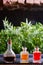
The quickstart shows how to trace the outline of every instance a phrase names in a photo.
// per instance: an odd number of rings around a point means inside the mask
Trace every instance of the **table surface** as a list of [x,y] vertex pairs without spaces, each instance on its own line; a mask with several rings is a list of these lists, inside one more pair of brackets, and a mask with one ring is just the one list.
[[43,63],[39,63],[41,64],[37,63],[38,64],[34,63],[30,63],[26,64],[28,63],[24,64],[26,63],[22,64],[23,63],[19,64],[21,63],[17,64],[0,64],[1,65],[43,65]]
[[[15,65],[19,64],[21,65],[20,62],[20,55],[18,54],[16,54],[16,62],[12,64],[13,63],[9,64],[12,65],[17,64]],[[29,65],[32,64],[33,65],[34,64],[33,61],[33,54],[29,54]],[[0,54],[0,64],[6,64],[2,61],[4,61],[3,58],[3,54]],[[40,59],[42,65],[43,63],[43,53],[41,56],[41,61]],[[23,63],[23,65],[24,65],[24,64]],[[37,64],[36,63],[36,65],[37,65]]]

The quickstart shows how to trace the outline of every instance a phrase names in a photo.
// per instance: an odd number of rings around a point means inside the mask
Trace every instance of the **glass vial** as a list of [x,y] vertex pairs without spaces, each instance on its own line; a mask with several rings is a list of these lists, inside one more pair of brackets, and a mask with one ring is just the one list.
[[33,63],[41,63],[41,52],[40,52],[38,47],[36,47],[34,52],[33,53]]
[[7,63],[13,63],[15,60],[16,56],[12,49],[12,42],[10,38],[7,43],[7,49],[5,53],[4,54],[4,62]]
[[26,47],[22,47],[22,51],[20,53],[20,63],[28,63],[29,62],[28,58],[29,60],[29,54]]

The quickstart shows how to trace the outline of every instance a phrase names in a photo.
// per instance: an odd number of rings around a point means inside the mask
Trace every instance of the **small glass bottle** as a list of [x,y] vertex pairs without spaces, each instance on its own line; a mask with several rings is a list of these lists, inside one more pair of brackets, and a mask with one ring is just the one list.
[[29,62],[28,58],[29,60],[29,54],[26,47],[22,47],[23,52],[22,50],[20,53],[20,63],[28,63]]
[[12,49],[12,42],[10,38],[7,43],[8,47],[7,45],[7,49],[3,56],[4,58],[4,62],[7,63],[13,63],[15,61],[16,57],[16,56]]
[[33,63],[41,63],[41,52],[40,52],[38,47],[36,47],[34,52],[33,53]]

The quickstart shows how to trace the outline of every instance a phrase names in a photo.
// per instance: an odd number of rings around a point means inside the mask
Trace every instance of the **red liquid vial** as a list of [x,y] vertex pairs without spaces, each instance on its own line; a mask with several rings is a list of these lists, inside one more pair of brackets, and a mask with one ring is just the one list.
[[33,63],[41,63],[41,52],[40,52],[38,47],[36,47],[34,52],[33,53]]

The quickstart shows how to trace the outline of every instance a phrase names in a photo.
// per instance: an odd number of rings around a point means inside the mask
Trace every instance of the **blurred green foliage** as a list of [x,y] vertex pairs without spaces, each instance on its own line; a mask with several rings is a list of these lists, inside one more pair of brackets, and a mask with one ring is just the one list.
[[31,53],[32,53],[35,47],[35,46],[39,46],[41,52],[43,53],[43,24],[39,23],[37,23],[34,25],[31,24],[31,22],[27,23],[21,22],[21,25],[16,27],[17,26],[14,26],[10,23],[9,22],[5,17],[5,20],[3,20],[4,28],[4,30],[1,30],[0,33],[0,54],[3,54],[7,48],[6,45],[10,35],[11,39],[12,39],[12,46],[13,50],[16,54],[20,53],[21,49],[23,45],[26,46],[30,54]]

